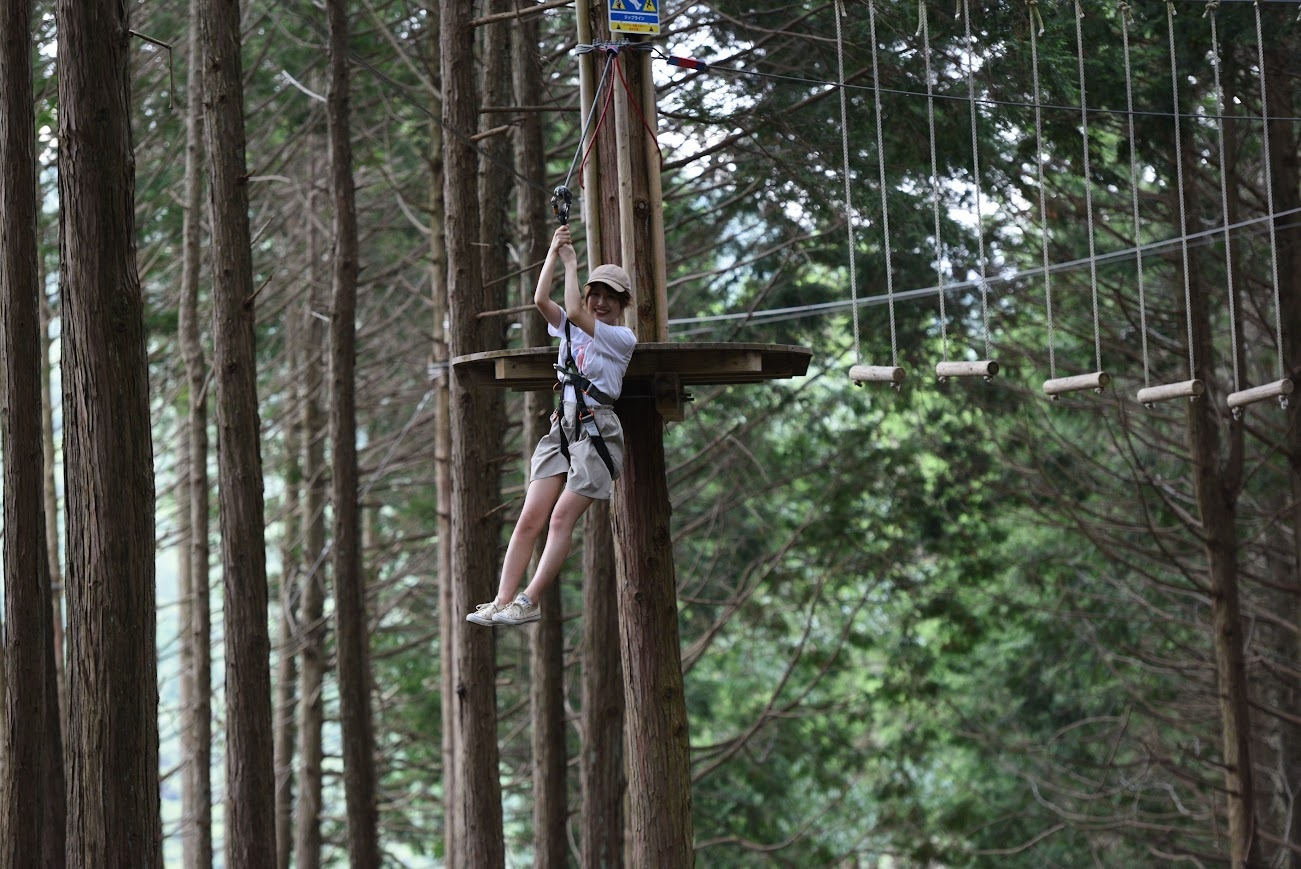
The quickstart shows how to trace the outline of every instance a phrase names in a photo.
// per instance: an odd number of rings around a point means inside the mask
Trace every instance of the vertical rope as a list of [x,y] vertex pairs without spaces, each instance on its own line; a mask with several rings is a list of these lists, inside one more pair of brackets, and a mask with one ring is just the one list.
[[1119,8],[1122,30],[1127,108],[1127,125],[1129,144],[1132,218],[1135,238],[1137,283],[1139,302],[1141,346],[1145,387],[1150,387],[1150,369],[1146,314],[1143,256],[1140,235],[1141,227],[1138,189],[1139,185],[1134,120],[1132,75],[1129,35],[1129,24],[1132,19],[1132,9],[1126,0],[1121,0]]
[[1275,210],[1270,147],[1270,120],[1267,101],[1264,44],[1262,29],[1260,1],[1255,0],[1255,26],[1258,51],[1258,66],[1261,108],[1263,123],[1263,164],[1268,214],[1268,228],[1270,244],[1270,259],[1276,319],[1276,339],[1278,380],[1285,377],[1282,336],[1282,321],[1275,219]]
[[945,308],[945,296],[940,214],[940,186],[937,165],[937,153],[934,104],[934,87],[928,21],[925,0],[919,0],[920,31],[923,35],[923,49],[926,71],[927,99],[927,113],[931,170],[931,197],[934,227],[935,259],[936,278],[940,307],[940,323],[943,361],[948,361],[947,318]]
[[1197,379],[1195,353],[1193,341],[1193,328],[1188,247],[1183,165],[1181,122],[1178,87],[1178,78],[1173,18],[1175,13],[1173,0],[1167,0],[1167,25],[1170,54],[1173,113],[1175,128],[1176,172],[1182,266],[1190,379]]
[[968,0],[962,0],[966,47],[966,78],[970,109],[972,155],[975,215],[977,223],[979,276],[981,292],[981,303],[985,350],[984,358],[988,359],[991,355],[985,246],[983,236],[983,221],[981,191],[981,178],[978,143],[977,110],[974,81],[974,40],[972,36]]
[[892,258],[884,153],[883,148],[883,130],[877,45],[874,0],[868,0],[876,129],[876,141],[886,272],[887,295],[891,348],[891,365],[898,366],[897,338],[893,289]]
[[840,109],[842,139],[844,194],[848,240],[849,277],[851,290],[853,330],[853,340],[856,363],[861,365],[863,361],[861,350],[859,316],[856,277],[855,239],[850,176],[850,166],[842,26],[841,19],[846,13],[842,0],[836,0],[835,18],[837,47],[839,105]]
[[1036,155],[1042,260],[1046,306],[1050,379],[1056,379],[1054,326],[1053,319],[1051,277],[1049,269],[1049,256],[1044,167],[1042,109],[1037,38],[1043,31],[1042,19],[1038,9],[1038,0],[1030,0],[1030,31],[1032,58],[1033,93],[1036,142]]
[[1083,172],[1085,187],[1086,214],[1095,352],[1096,371],[1102,371],[1097,277],[1096,250],[1093,215],[1089,133],[1082,27],[1083,11],[1079,0],[1074,1],[1081,117],[1081,130],[1083,150]]
[[1237,338],[1236,305],[1231,246],[1231,234],[1229,226],[1229,210],[1227,181],[1228,169],[1225,157],[1225,135],[1224,100],[1221,88],[1221,64],[1216,20],[1217,16],[1218,0],[1211,0],[1207,4],[1205,15],[1210,19],[1211,35],[1211,56],[1217,115],[1217,141],[1220,172],[1220,189],[1222,212],[1224,220],[1225,263],[1229,310],[1233,380],[1235,393],[1241,389],[1238,359],[1239,351]]

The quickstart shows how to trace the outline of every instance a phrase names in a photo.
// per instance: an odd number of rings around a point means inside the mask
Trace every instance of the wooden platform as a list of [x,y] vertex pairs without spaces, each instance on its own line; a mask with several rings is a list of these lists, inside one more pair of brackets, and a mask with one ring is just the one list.
[[[811,349],[797,346],[753,343],[668,343],[638,343],[625,378],[625,396],[632,385],[646,385],[666,375],[675,377],[680,386],[754,383],[800,376],[806,374],[812,354]],[[475,385],[523,390],[550,390],[556,382],[557,347],[553,344],[545,347],[482,352],[458,357],[452,360],[453,371]]]

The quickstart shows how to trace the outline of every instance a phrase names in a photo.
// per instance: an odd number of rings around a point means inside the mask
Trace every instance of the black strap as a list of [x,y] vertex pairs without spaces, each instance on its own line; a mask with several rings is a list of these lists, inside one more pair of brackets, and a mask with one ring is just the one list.
[[[564,366],[555,366],[562,374],[562,383],[575,386],[577,391],[574,416],[571,423],[576,435],[586,434],[605,465],[612,479],[616,476],[613,459],[596,423],[592,411],[581,396],[590,396],[605,406],[613,406],[613,400],[596,389],[589,380],[579,372],[573,356],[570,338],[570,321],[566,317],[565,334],[566,362]],[[555,415],[559,421],[560,451],[567,461],[571,461],[568,440],[565,434],[562,415],[564,403],[563,388],[559,405]],[[582,425],[586,417],[591,418],[592,430],[586,433]]]

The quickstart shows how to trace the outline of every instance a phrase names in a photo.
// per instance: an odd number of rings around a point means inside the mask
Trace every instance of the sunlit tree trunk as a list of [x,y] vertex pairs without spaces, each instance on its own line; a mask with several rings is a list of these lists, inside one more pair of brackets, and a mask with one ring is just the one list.
[[0,698],[6,710],[0,740],[6,754],[0,789],[0,867],[64,866],[66,810],[61,732],[44,503],[44,463],[42,397],[41,287],[34,112],[28,84],[32,79],[31,0],[5,0],[0,3],[0,81],[20,83],[0,93],[0,299],[0,364],[5,368],[0,387],[0,437],[3,459],[4,626],[2,667],[10,668]]
[[57,3],[60,173],[63,254],[62,369],[67,527],[68,662],[69,696],[67,862],[73,866],[161,867],[155,588],[155,507],[148,376],[141,287],[135,261],[134,162],[130,121],[127,6],[114,0],[61,0]]
[[274,758],[272,730],[264,502],[256,373],[255,294],[251,258],[240,32],[239,0],[211,0],[205,20],[206,140],[211,181],[213,274],[214,278],[214,362],[217,397],[219,487],[226,663],[226,866],[251,866],[271,859],[274,852]]

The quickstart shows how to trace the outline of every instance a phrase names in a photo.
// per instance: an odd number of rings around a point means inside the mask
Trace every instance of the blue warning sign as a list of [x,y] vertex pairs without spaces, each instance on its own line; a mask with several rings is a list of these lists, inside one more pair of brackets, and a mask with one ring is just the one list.
[[662,0],[608,0],[610,28],[611,32],[619,32],[645,34],[660,34],[659,5]]

